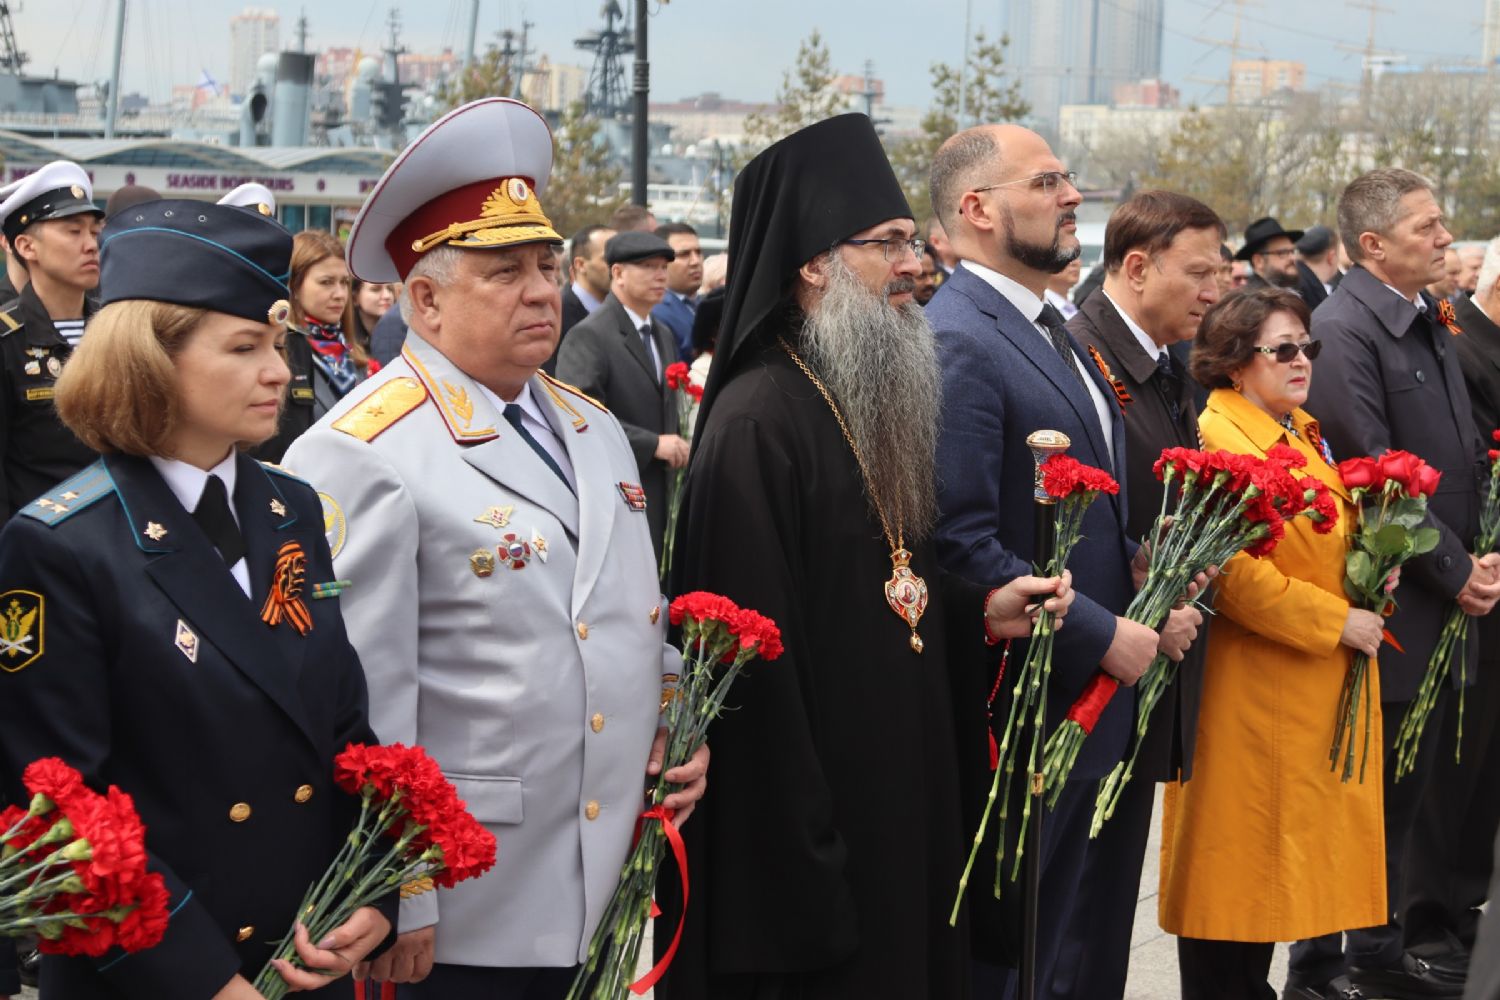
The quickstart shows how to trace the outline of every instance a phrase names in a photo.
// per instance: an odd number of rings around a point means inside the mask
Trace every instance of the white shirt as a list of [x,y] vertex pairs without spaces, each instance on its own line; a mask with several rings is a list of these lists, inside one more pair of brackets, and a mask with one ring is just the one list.
[[1383,282],[1384,285],[1399,297],[1415,306],[1420,313],[1425,313],[1427,308],[1426,303],[1419,292],[1415,296],[1411,297],[1406,296],[1393,286]]
[[[528,383],[523,383],[521,391],[513,402],[521,406],[521,424],[541,445],[562,471],[568,484],[576,495],[577,489],[575,473],[565,447],[546,418]],[[502,415],[507,403],[491,390],[476,381],[476,385]]]
[[595,298],[581,283],[574,281],[571,286],[574,293],[589,314],[591,314],[602,304],[601,300]]
[[1048,287],[1044,292],[1044,301],[1054,306],[1061,314],[1065,320],[1070,319],[1078,312],[1078,308],[1063,295]]
[[[996,290],[1031,323],[1046,345],[1048,350],[1055,351],[1050,333],[1037,321],[1045,302],[1029,289],[1006,276],[966,258],[961,264]],[[1093,404],[1111,464],[1115,464],[1112,433],[1113,414],[1111,410],[1112,403],[1083,369],[1083,362],[1074,351],[1074,358]]]
[[[653,329],[653,334],[644,342],[649,343],[649,350],[657,379],[660,383],[662,376],[663,368]],[[640,328],[649,324],[649,319],[639,316],[621,302],[622,307],[631,321],[638,337],[640,336]]]
[[1166,348],[1157,344],[1132,317],[1101,288],[1099,291],[1114,308],[1134,337],[1137,342],[1153,361],[1159,361],[1162,354],[1166,353]]
[[[236,485],[236,453],[232,450],[228,457],[212,469],[207,471],[180,460],[153,456],[149,459],[176,498],[189,513],[194,512],[200,503],[209,475],[215,475],[223,482],[229,501],[230,512],[239,525],[238,513],[233,499]],[[247,560],[243,556],[229,570],[246,597],[250,597],[250,583]]]

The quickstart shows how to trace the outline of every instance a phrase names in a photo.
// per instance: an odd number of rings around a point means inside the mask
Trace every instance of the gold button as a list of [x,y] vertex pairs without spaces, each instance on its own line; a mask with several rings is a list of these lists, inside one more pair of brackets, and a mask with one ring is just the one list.
[[237,823],[242,822],[250,817],[252,810],[250,805],[244,802],[240,802],[233,805],[229,812],[229,817],[232,821]]
[[253,936],[255,929],[253,925],[241,927],[236,934],[236,940],[239,942],[244,942],[248,940]]
[[586,819],[592,821],[598,818],[600,811],[600,806],[598,802],[594,800],[590,800],[586,805],[584,810]]
[[311,785],[305,784],[297,788],[294,794],[294,800],[298,803],[305,803],[313,797],[314,790]]
[[591,718],[590,723],[593,733],[600,733],[604,727],[605,723],[605,717],[600,713],[595,713]]
[[659,620],[661,612],[661,608],[658,603],[649,613],[649,621],[652,625],[656,624]]
[[589,629],[587,624],[580,621],[577,625],[576,631],[579,639],[584,640],[588,639]]

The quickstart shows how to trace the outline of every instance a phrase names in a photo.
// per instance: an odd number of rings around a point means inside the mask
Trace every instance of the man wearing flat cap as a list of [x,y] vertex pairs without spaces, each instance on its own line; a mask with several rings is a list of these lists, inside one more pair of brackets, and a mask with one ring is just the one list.
[[1310,227],[1295,244],[1297,251],[1298,291],[1310,309],[1316,309],[1336,288],[1342,276],[1338,266],[1338,252],[1336,235],[1329,227],[1320,224]]
[[29,280],[16,299],[0,307],[0,364],[4,367],[3,410],[0,414],[0,455],[4,476],[4,496],[0,500],[0,519],[7,519],[54,484],[81,470],[96,458],[58,419],[53,408],[54,383],[83,333],[85,321],[96,307],[87,295],[99,285],[98,236],[103,213],[93,202],[89,176],[75,163],[56,160],[0,190],[0,227],[14,256],[26,270]]
[[660,557],[666,518],[668,473],[687,464],[688,443],[679,433],[676,399],[664,380],[665,369],[679,358],[673,332],[651,314],[666,293],[668,265],[676,256],[668,242],[651,232],[623,231],[606,242],[605,255],[611,274],[611,290],[600,308],[572,328],[558,352],[558,376],[607,405],[620,421],[637,461],[640,487],[644,487],[653,546]]
[[[765,150],[736,178],[729,253],[735,264],[698,426],[674,568],[676,590],[710,589],[771,616],[781,627],[786,652],[774,665],[751,665],[728,695],[729,710],[712,725],[715,790],[688,831],[691,899],[680,950],[656,994],[665,1000],[967,998],[969,977],[967,921],[948,923],[969,837],[960,807],[960,755],[987,759],[980,657],[987,629],[995,639],[1028,631],[1027,602],[1048,593],[1048,607],[1065,608],[1070,593],[1060,580],[964,581],[940,571],[932,544],[939,376],[931,329],[913,294],[924,244],[870,119],[846,114],[809,126]],[[666,870],[656,896],[666,910],[655,941],[670,942],[677,924],[675,871]]]
[[1305,235],[1301,230],[1285,230],[1275,218],[1265,217],[1252,222],[1245,231],[1243,243],[1235,258],[1248,262],[1252,271],[1246,287],[1278,287],[1296,290],[1299,282],[1295,243]]
[[[320,490],[345,622],[368,675],[372,724],[383,741],[423,745],[436,758],[472,812],[504,845],[491,873],[455,888],[423,892],[415,885],[401,907],[398,944],[369,969],[373,977],[402,983],[401,1000],[547,1000],[564,996],[617,881],[663,740],[657,723],[664,686],[682,662],[665,640],[667,622],[629,443],[619,423],[604,407],[572,387],[537,374],[558,340],[557,236],[540,203],[551,167],[552,139],[543,118],[522,103],[492,97],[460,107],[432,124],[389,167],[354,223],[348,246],[349,268],[364,281],[406,283],[400,304],[411,330],[399,359],[353,390],[291,447],[284,460]],[[705,752],[668,778],[688,787],[665,803],[683,815],[704,789]]]

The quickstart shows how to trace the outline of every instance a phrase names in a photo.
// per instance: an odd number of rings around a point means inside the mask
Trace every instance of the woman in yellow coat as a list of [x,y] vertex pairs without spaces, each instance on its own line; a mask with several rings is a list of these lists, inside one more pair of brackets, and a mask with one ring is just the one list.
[[[1294,519],[1269,559],[1234,556],[1217,582],[1216,618],[1208,634],[1197,747],[1191,781],[1166,788],[1159,910],[1161,927],[1178,936],[1183,1000],[1277,997],[1267,980],[1274,943],[1383,923],[1386,918],[1381,780],[1342,782],[1327,759],[1341,687],[1354,650],[1376,654],[1382,637],[1380,616],[1351,606],[1343,591],[1344,559],[1355,513],[1311,416],[1302,410],[1319,346],[1308,337],[1308,310],[1298,295],[1266,288],[1229,296],[1206,313],[1194,346],[1192,374],[1212,391],[1199,423],[1205,448],[1264,456],[1275,444],[1288,444],[1307,457],[1306,473],[1324,481],[1341,501],[1338,525],[1330,534],[1316,534],[1307,518]],[[1307,997],[1339,996],[1346,983],[1311,984]],[[1370,774],[1381,774],[1377,747],[1371,746]]]

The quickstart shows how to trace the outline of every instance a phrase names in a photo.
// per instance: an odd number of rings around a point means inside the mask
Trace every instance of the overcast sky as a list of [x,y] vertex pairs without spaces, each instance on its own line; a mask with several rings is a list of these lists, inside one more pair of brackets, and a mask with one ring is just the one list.
[[[966,0],[675,0],[653,3],[650,37],[653,100],[672,100],[710,90],[745,100],[770,99],[802,40],[814,27],[823,31],[837,69],[856,73],[871,59],[893,105],[924,106],[928,103],[928,67],[935,61],[959,62],[962,57]],[[129,0],[122,88],[164,98],[173,83],[196,83],[203,68],[222,81],[228,78],[229,18],[247,5],[243,0]],[[1360,57],[1338,46],[1365,47],[1369,14],[1340,0],[1250,0],[1242,8],[1241,39],[1247,53],[1305,61],[1311,85],[1358,78]],[[302,5],[262,2],[281,14],[283,46],[291,41],[300,12],[308,12],[310,50],[343,45],[375,50],[385,42],[387,13],[393,6],[401,12],[404,44],[415,52],[464,47],[470,0],[318,0]],[[81,81],[108,79],[116,0],[22,0],[11,3],[19,47],[31,57],[29,72],[49,75],[55,71]],[[1416,62],[1480,57],[1483,0],[1381,0],[1375,45]],[[1192,97],[1212,99],[1212,88],[1191,78],[1223,78],[1228,71],[1228,51],[1201,40],[1231,38],[1234,0],[1166,0],[1167,22],[1162,76]],[[600,0],[481,0],[479,22],[481,46],[503,27],[519,28],[523,17],[533,20],[533,48],[557,62],[588,63],[588,55],[573,48],[576,36],[599,25]],[[1001,27],[1005,0],[972,0],[972,26],[996,34]]]

